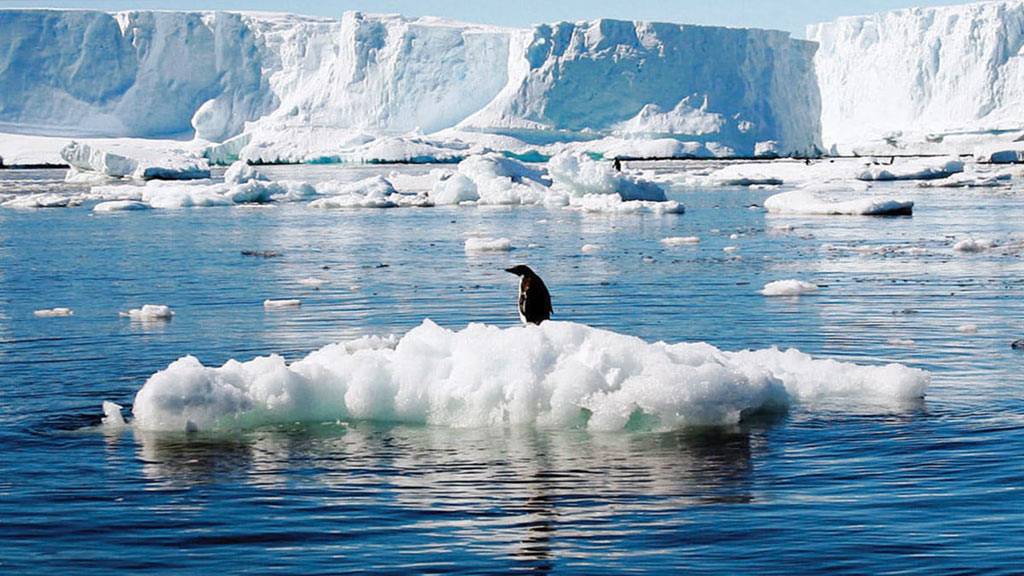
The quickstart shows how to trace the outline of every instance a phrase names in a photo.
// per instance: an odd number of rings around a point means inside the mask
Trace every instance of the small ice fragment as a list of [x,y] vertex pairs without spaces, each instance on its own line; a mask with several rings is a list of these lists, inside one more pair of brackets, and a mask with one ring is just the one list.
[[888,345],[899,347],[913,347],[916,345],[915,341],[910,339],[906,339],[892,338],[887,341]]
[[104,213],[111,212],[149,210],[152,207],[148,204],[143,202],[130,200],[106,201],[98,204],[93,207],[93,212]]
[[107,401],[103,401],[102,406],[104,414],[102,421],[103,426],[117,428],[126,426],[126,424],[121,411],[123,407],[115,403]]
[[465,242],[464,248],[467,252],[490,251],[511,251],[513,247],[511,241],[507,238],[468,238]]
[[730,239],[735,240],[741,237],[740,236],[738,233],[734,233],[729,236]]
[[123,317],[127,317],[135,321],[170,320],[175,314],[167,305],[155,305],[147,304],[138,309],[133,309],[126,312],[119,312],[119,316]]
[[297,299],[282,299],[280,300],[268,299],[264,301],[263,305],[265,309],[275,309],[299,307],[301,306],[301,300]]
[[992,247],[992,242],[983,240],[976,240],[972,238],[968,238],[957,242],[953,247],[953,251],[964,253],[980,253]]
[[740,249],[736,246],[728,246],[723,248],[723,252],[728,253],[734,253],[738,251]]
[[956,328],[957,332],[964,334],[977,334],[979,330],[977,324],[964,324]]
[[803,281],[790,279],[792,280],[783,280],[771,282],[765,285],[760,293],[766,296],[772,297],[779,296],[798,296],[802,294],[816,291],[819,288],[814,284]]
[[304,286],[315,287],[319,287],[330,282],[329,280],[312,277],[298,279],[298,283]]
[[591,254],[596,253],[602,250],[602,246],[595,244],[586,244],[581,247],[581,252],[587,254]]
[[37,310],[33,312],[34,316],[42,318],[67,317],[74,314],[73,310],[69,308],[57,307],[57,308]]
[[660,241],[663,245],[672,247],[697,244],[700,243],[700,238],[695,236],[689,236],[685,237],[669,237],[665,238]]

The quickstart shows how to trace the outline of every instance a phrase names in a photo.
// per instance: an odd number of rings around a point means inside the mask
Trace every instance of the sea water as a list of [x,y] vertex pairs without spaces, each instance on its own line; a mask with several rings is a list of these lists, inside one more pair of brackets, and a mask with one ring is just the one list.
[[[1024,238],[1024,190],[919,190],[903,184],[892,189],[917,202],[913,218],[770,217],[759,207],[774,190],[673,190],[670,196],[688,207],[685,215],[601,215],[538,207],[317,210],[298,204],[97,214],[81,208],[0,212],[0,572],[13,574],[90,573],[174,574],[203,572],[288,574],[557,572],[840,573],[1016,573],[1024,563],[1024,355],[1009,348],[1024,333],[1024,251],[1007,247]],[[525,425],[453,426],[344,419],[259,425],[223,432],[159,432],[101,424],[104,400],[121,404],[129,421],[133,398],[150,376],[187,354],[210,366],[277,353],[292,362],[331,343],[369,336],[403,335],[427,318],[452,331],[473,323],[514,327],[517,279],[502,270],[513,263],[529,263],[552,291],[556,318],[660,342],[707,342],[724,350],[795,347],[817,357],[869,365],[897,362],[932,373],[926,399],[896,404],[828,399],[744,418],[738,425],[665,429],[641,424],[616,432]],[[4,190],[67,191],[59,171],[0,172]],[[394,168],[283,167],[264,170],[277,178],[360,178]],[[796,297],[766,297],[760,292],[769,282],[793,279],[818,286]],[[118,316],[147,304],[167,305],[174,317],[144,321]],[[510,251],[465,251],[466,238],[509,238]],[[1003,245],[973,254],[952,249],[967,237]],[[38,317],[35,310],[71,308],[71,316]],[[297,306],[263,306],[268,301],[300,300]]]

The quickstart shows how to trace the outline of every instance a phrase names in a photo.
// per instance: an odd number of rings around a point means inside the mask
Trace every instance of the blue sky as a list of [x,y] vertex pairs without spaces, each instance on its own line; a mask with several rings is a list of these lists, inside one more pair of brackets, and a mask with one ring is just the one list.
[[21,1],[0,0],[0,8],[31,7],[84,8],[108,10],[137,9],[209,9],[278,11],[330,16],[336,16],[347,10],[442,16],[469,21],[514,26],[523,26],[539,22],[590,19],[601,17],[779,29],[790,31],[802,37],[805,24],[833,19],[839,16],[860,14],[915,6],[961,4],[963,1],[893,0],[861,0],[857,2],[833,0],[756,1],[750,0],[483,0],[469,1],[437,0],[342,0],[334,1],[298,0],[287,2],[264,0],[217,0],[204,2],[187,0],[66,0]]

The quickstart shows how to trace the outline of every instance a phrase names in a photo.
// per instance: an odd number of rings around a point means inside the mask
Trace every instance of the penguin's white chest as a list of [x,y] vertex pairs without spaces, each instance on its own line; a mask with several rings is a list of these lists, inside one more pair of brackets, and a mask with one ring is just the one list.
[[525,290],[526,286],[526,279],[524,276],[520,281],[518,303],[518,310],[520,319],[523,324],[528,324],[524,311],[526,307],[526,294]]

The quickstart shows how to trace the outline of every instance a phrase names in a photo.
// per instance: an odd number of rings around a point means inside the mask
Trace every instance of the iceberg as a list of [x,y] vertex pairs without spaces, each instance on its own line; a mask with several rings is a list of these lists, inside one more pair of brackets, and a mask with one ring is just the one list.
[[[782,32],[615,20],[545,24],[521,29],[462,23],[431,17],[411,18],[346,11],[339,19],[268,13],[56,10],[11,10],[0,16],[0,54],[6,55],[0,71],[0,127],[13,132],[78,139],[131,137],[209,143],[206,156],[211,162],[434,161],[455,161],[466,156],[456,132],[477,135],[507,151],[519,151],[522,144],[574,143],[608,137],[635,141],[642,155],[753,155],[758,143],[772,141],[781,155],[818,149],[820,102],[813,63],[816,46]],[[130,171],[112,161],[106,166],[127,176]]]
[[61,157],[74,169],[80,172],[92,173],[114,178],[124,178],[129,177],[144,180],[185,180],[210,178],[210,171],[206,160],[179,150],[146,150],[115,143],[100,145],[90,144],[73,141],[61,150]]
[[821,94],[821,135],[825,148],[844,154],[929,153],[971,153],[977,146],[996,141],[1009,142],[1024,132],[1024,60],[1020,57],[1024,46],[1024,3],[1019,0],[1001,0],[950,6],[905,9],[866,16],[848,17],[808,27],[806,37],[820,45],[814,60]]
[[145,430],[168,431],[246,429],[280,423],[371,420],[455,427],[496,427],[525,426],[613,431],[641,428],[666,430],[695,426],[735,424],[754,412],[781,409],[800,402],[843,401],[849,404],[896,405],[921,399],[930,383],[929,373],[897,364],[866,366],[813,358],[796,350],[723,351],[705,343],[650,343],[635,337],[568,322],[549,321],[541,325],[504,328],[474,323],[461,330],[449,330],[427,320],[401,337],[367,337],[326,346],[291,364],[277,354],[244,362],[232,360],[220,367],[207,367],[189,355],[150,377],[134,397],[132,426]]

